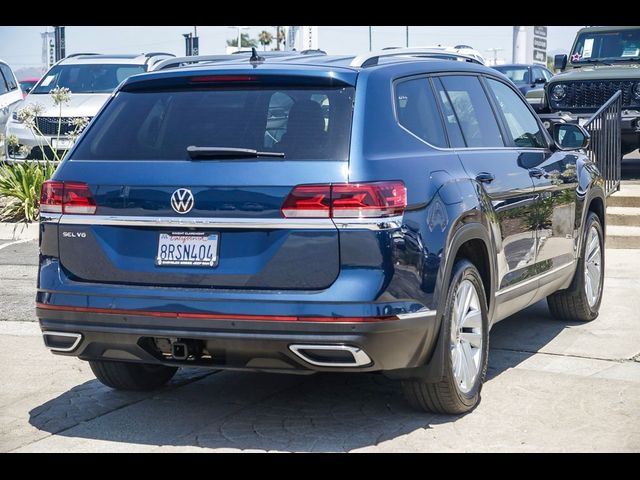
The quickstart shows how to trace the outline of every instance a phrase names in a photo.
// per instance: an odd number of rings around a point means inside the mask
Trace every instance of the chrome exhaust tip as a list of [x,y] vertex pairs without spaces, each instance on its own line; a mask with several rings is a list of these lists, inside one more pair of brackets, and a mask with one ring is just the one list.
[[366,352],[358,347],[343,345],[316,345],[309,344],[305,345],[297,344],[289,345],[289,349],[300,358],[311,365],[325,367],[361,367],[371,365],[373,362]]
[[52,351],[63,352],[70,352],[76,349],[82,339],[82,334],[78,333],[47,331],[42,332],[45,347]]

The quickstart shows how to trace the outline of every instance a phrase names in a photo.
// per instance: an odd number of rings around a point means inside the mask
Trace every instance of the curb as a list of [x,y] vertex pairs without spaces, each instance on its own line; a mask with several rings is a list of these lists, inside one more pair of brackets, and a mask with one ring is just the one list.
[[21,223],[0,223],[0,240],[10,240],[14,241],[19,240],[36,240],[39,236],[39,223],[33,223],[29,224]]

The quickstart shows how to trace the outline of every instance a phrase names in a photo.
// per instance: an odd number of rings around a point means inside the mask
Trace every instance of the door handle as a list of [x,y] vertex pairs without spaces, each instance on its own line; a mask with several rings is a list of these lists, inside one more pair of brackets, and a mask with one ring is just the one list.
[[529,173],[530,177],[538,179],[542,177],[547,178],[548,178],[548,173],[543,169],[538,167],[534,167],[534,168],[529,169]]
[[485,172],[481,172],[476,175],[476,180],[480,183],[490,183],[496,179],[492,173]]

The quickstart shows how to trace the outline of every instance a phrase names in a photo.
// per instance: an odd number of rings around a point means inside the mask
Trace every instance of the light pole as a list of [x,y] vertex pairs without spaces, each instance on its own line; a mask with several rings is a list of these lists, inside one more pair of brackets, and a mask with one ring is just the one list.
[[493,61],[493,66],[497,65],[498,57],[498,52],[504,50],[503,48],[490,48],[492,49],[487,49],[488,52],[493,52],[494,56]]
[[234,28],[238,30],[237,45],[238,50],[236,51],[240,51],[241,49],[241,30],[245,30],[249,29],[249,26],[230,26],[227,28]]
[[409,45],[409,26],[406,26],[406,46],[408,49]]
[[372,26],[370,26],[368,27],[369,35],[369,51],[372,51]]

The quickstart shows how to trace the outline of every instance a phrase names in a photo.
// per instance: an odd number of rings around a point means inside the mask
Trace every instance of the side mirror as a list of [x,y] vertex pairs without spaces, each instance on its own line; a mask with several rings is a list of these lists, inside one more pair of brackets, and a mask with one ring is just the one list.
[[568,59],[566,54],[558,54],[560,55],[555,55],[554,60],[554,69],[559,70],[563,70],[566,68],[567,60]]
[[556,145],[559,150],[575,150],[587,148],[590,142],[590,134],[581,126],[576,124],[562,123],[555,123],[553,129],[553,138]]
[[545,78],[541,77],[534,80],[534,84],[546,84],[547,80]]

